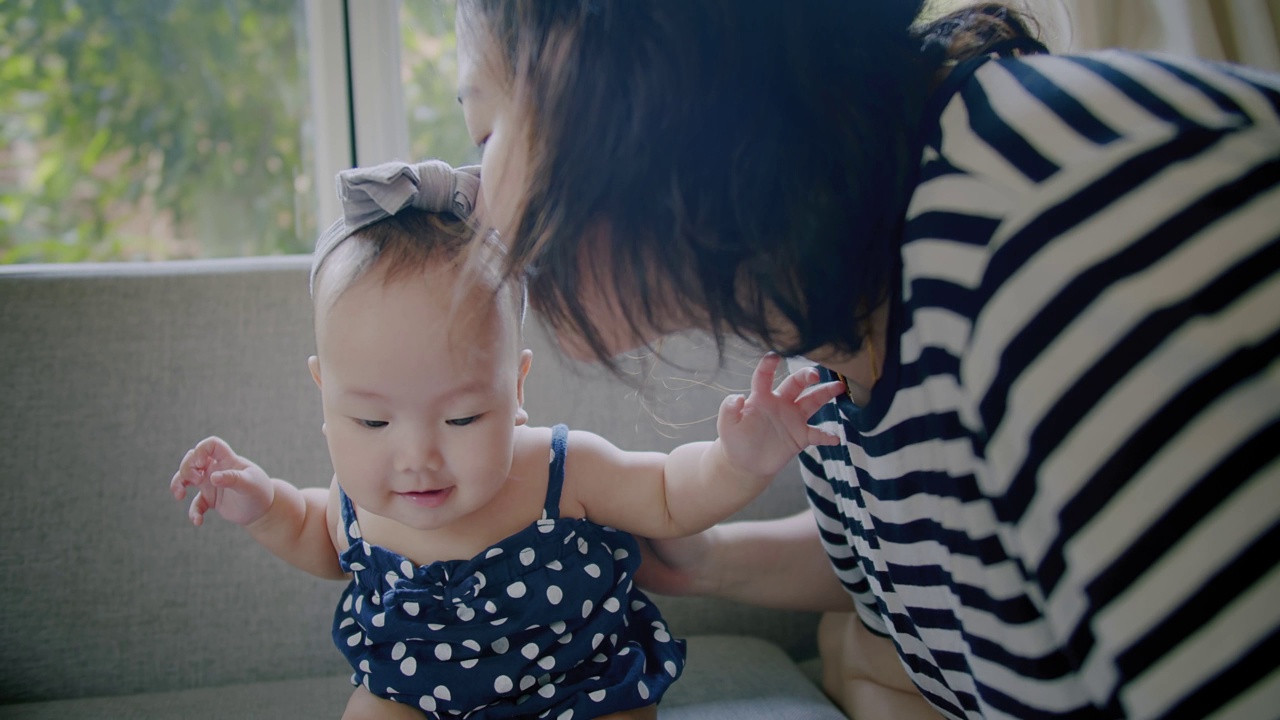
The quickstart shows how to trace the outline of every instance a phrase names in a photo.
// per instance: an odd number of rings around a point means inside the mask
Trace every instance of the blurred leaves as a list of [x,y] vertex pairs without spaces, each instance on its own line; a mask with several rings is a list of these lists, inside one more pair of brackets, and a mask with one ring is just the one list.
[[314,234],[314,201],[309,189],[307,146],[309,100],[303,10],[297,0],[0,0],[0,263],[160,259],[307,252]]

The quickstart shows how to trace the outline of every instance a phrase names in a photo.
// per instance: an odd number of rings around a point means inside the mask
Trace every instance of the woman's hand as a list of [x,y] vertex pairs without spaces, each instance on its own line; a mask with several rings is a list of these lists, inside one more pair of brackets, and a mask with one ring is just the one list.
[[668,539],[650,539],[636,536],[641,551],[642,561],[636,573],[636,580],[643,589],[661,594],[675,596],[698,595],[714,595],[716,563],[711,559],[714,536],[720,528],[716,526],[690,536]]
[[246,526],[261,518],[271,507],[274,497],[274,487],[271,479],[258,465],[236,454],[225,441],[217,437],[207,437],[186,453],[170,483],[170,490],[177,501],[185,499],[188,488],[199,490],[188,510],[188,515],[194,525],[202,526],[205,513],[215,509],[225,520],[241,526]]
[[820,407],[846,390],[842,382],[816,383],[820,376],[815,368],[805,368],[789,375],[774,391],[773,378],[782,359],[777,353],[768,353],[760,360],[753,375],[750,395],[731,395],[722,403],[717,422],[721,450],[732,468],[748,474],[773,476],[806,447],[813,445],[837,445],[840,441],[837,436],[809,425],[808,420]]

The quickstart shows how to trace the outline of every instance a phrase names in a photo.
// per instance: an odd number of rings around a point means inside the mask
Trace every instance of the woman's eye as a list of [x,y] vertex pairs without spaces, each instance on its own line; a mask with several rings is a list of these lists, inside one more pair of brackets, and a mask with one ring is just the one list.
[[363,427],[371,429],[376,429],[384,427],[388,425],[387,421],[357,419],[356,422]]
[[446,423],[451,426],[460,427],[468,425],[477,420],[481,416],[477,415],[467,417],[447,420]]

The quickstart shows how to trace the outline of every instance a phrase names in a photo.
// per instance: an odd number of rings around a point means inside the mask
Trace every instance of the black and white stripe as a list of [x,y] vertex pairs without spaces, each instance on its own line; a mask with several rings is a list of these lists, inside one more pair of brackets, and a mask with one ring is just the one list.
[[902,242],[903,271],[885,375],[865,409],[841,399],[819,411],[821,425],[848,438],[846,446],[810,449],[802,458],[812,505],[833,564],[870,629],[893,638],[916,684],[937,707],[953,717],[1271,717],[1280,712],[1280,287],[1280,80],[1257,73],[1170,57],[1109,52],[1082,56],[1036,56],[985,61],[955,88],[926,147]]

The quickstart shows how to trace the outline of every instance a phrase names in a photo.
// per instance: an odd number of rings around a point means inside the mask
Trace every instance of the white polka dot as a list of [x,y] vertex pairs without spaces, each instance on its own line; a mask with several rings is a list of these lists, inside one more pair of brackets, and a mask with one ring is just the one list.
[[357,595],[354,605],[354,610],[356,614],[362,613],[362,609],[364,597],[363,595]]
[[372,617],[372,624],[376,627],[383,627],[385,624],[385,613],[378,613]]
[[509,650],[510,644],[508,638],[502,637],[494,641],[491,646],[495,654],[504,654]]
[[366,659],[360,661],[359,668],[360,670],[366,673],[371,672],[369,661]]
[[408,656],[400,663],[400,670],[404,676],[412,676],[416,673],[417,665],[417,660],[412,656]]
[[393,571],[389,571],[384,575],[384,579],[389,586],[394,588],[400,581],[400,577]]
[[489,549],[485,554],[485,559],[494,557],[503,553],[503,548],[494,547]]
[[589,550],[589,545],[585,539],[580,537],[577,543],[578,551],[582,554],[587,554]]
[[381,596],[376,590],[370,598],[371,602],[375,605],[381,605]]
[[561,644],[567,644],[571,642],[573,638],[573,633],[570,632],[559,638],[558,641]]
[[602,689],[588,693],[588,697],[593,701],[598,703],[602,701],[606,696],[606,691]]
[[401,573],[407,578],[412,578],[414,575],[414,565],[408,560],[406,559],[401,561],[400,569]]
[[484,608],[486,612],[491,614],[496,613],[498,608],[494,602],[490,600],[485,602]]
[[610,613],[617,613],[620,609],[620,603],[615,597],[607,598],[601,606]]
[[353,594],[348,594],[345,598],[343,603],[342,608],[344,612],[348,612],[351,610],[353,602]]
[[549,602],[554,605],[558,605],[563,599],[563,592],[559,586],[552,585],[547,588],[546,594]]
[[462,644],[463,646],[476,652],[480,652],[481,648],[479,643],[472,639],[466,639]]
[[399,694],[399,691],[389,686],[388,687],[386,691],[389,694]]
[[519,598],[524,596],[526,592],[526,588],[524,583],[520,581],[516,581],[507,587],[507,594],[513,598]]
[[555,692],[555,687],[550,684],[545,684],[538,688],[537,694],[545,698],[551,698]]
[[475,666],[478,662],[478,658],[472,658],[459,662],[460,666],[466,669],[469,669]]
[[559,634],[564,633],[567,627],[565,622],[561,621],[554,621],[548,626],[554,633]]
[[607,657],[603,653],[599,653],[592,657],[592,661],[596,663],[604,663],[607,661]]
[[528,675],[521,678],[520,685],[520,690],[524,691],[533,686],[536,682],[535,677]]
[[418,616],[420,609],[418,602],[406,602],[402,604],[402,608],[411,616]]
[[544,656],[537,661],[538,665],[545,670],[550,670],[555,666],[555,661],[553,657],[549,656]]
[[353,521],[349,527],[349,534],[354,538],[360,538],[361,536],[360,530],[357,522]]
[[563,571],[563,565],[557,560],[555,560],[546,564],[545,567],[552,570],[557,571]]
[[615,550],[613,554],[615,560],[621,560],[626,558],[630,555],[627,550],[623,548],[618,548],[620,549]]
[[641,698],[647,700],[649,697],[649,690],[646,684],[642,681],[638,681],[638,685],[637,689]]
[[587,574],[593,578],[599,578],[601,574],[601,571],[598,565],[593,563],[587,565],[584,569]]
[[610,645],[616,647],[618,638],[617,633],[613,634],[610,634],[609,639]]
[[448,661],[452,656],[452,650],[450,645],[441,643],[435,646],[434,654],[437,659],[441,661]]
[[349,566],[353,572],[359,572],[364,570],[367,568],[362,563],[356,562],[352,562]]
[[531,548],[525,548],[519,552],[519,560],[524,566],[528,566],[532,564],[536,557],[536,552]]
[[677,668],[676,664],[672,661],[669,660],[665,662],[663,666],[667,673],[673,677],[675,677],[677,673]]
[[366,635],[364,638],[363,642],[365,646],[371,646],[372,644],[372,640]]
[[555,524],[554,520],[543,519],[537,521],[537,526],[540,533],[550,533],[554,528]]
[[471,608],[467,606],[461,606],[457,608],[457,617],[463,622],[470,622],[475,616],[475,611]]
[[528,643],[521,649],[521,653],[528,659],[533,659],[538,655],[539,647],[534,643]]
[[633,600],[630,605],[632,611],[637,611],[645,607],[646,603],[642,601],[638,600]]
[[[441,700],[447,701],[451,700],[451,694],[448,688],[442,685],[439,685],[433,691],[433,695],[437,698]],[[647,699],[647,691],[644,695]]]
[[510,692],[514,686],[513,681],[507,675],[500,675],[495,679],[494,688],[497,693],[502,694]]
[[600,633],[596,633],[593,637],[591,642],[591,646],[593,650],[599,647],[604,638],[604,635]]
[[345,618],[340,624],[340,628],[338,629],[343,629],[351,625],[355,624],[355,619],[350,617]]
[[391,655],[393,660],[400,660],[406,654],[407,646],[402,642],[397,642],[393,647]]
[[360,643],[362,639],[362,634],[359,632],[357,632],[347,638],[347,643],[350,647],[354,647]]
[[667,631],[663,629],[658,629],[654,631],[654,639],[661,643],[665,643],[670,641],[671,637]]
[[557,716],[557,720],[570,720],[574,717],[574,713],[572,708],[561,713]]
[[429,696],[422,696],[419,700],[419,706],[426,711],[433,712],[436,710],[437,706],[435,699]]
[[592,601],[588,599],[584,600],[582,608],[582,616],[584,619],[589,617],[594,607]]
[[372,553],[372,548],[370,544],[366,541],[362,541],[362,547],[363,551],[366,556],[370,556]]
[[489,622],[493,626],[499,626],[507,622],[508,618],[505,617],[501,618],[497,618]]
[[630,653],[630,647],[628,646],[619,651],[618,654],[620,656],[624,656]]

